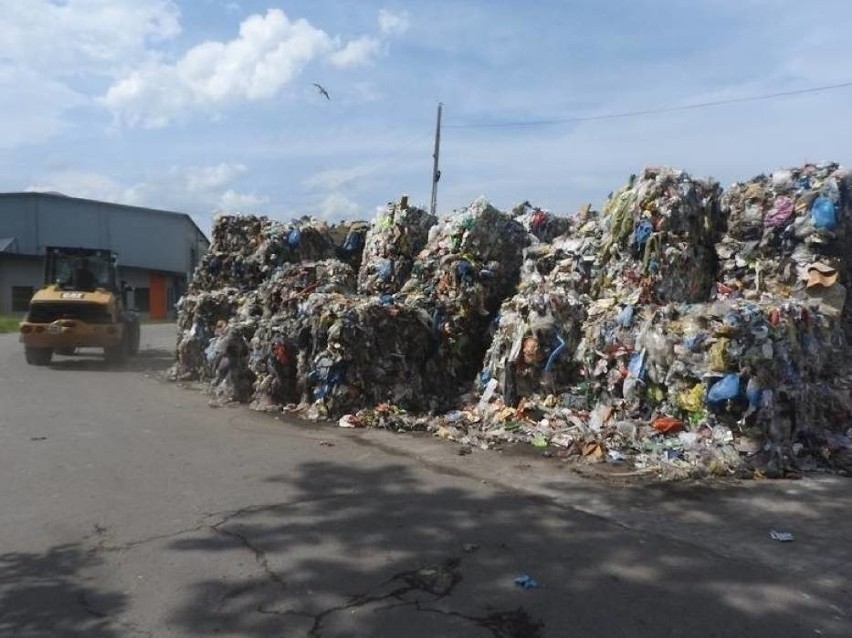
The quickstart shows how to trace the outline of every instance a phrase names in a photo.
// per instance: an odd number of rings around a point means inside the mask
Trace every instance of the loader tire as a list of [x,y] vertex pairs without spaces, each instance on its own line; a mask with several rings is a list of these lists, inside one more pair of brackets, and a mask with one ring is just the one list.
[[31,365],[42,366],[48,366],[51,362],[53,351],[49,348],[43,348],[25,347],[25,354],[26,362]]

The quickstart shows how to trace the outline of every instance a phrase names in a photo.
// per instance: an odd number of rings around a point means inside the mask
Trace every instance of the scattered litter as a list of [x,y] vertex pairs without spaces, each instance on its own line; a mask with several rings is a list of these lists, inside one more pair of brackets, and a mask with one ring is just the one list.
[[783,532],[774,530],[770,530],[770,537],[774,540],[781,542],[792,542],[795,540],[794,535],[790,532]]
[[522,575],[515,578],[514,581],[515,585],[523,589],[534,589],[540,587],[539,582],[533,578],[529,575]]

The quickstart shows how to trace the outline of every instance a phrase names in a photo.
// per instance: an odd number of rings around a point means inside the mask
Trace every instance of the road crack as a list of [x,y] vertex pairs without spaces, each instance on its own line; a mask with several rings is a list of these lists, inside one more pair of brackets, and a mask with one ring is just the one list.
[[283,590],[287,590],[287,584],[279,574],[272,569],[269,563],[269,558],[266,551],[261,548],[254,545],[247,536],[238,532],[221,528],[221,526],[227,523],[231,519],[226,519],[216,524],[206,526],[214,533],[228,537],[237,541],[244,547],[253,553],[256,562],[261,568],[265,574],[268,580]]

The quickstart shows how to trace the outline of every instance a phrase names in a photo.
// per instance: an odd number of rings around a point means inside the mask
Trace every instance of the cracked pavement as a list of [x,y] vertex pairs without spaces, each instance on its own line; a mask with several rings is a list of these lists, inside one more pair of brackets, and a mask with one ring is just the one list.
[[[457,447],[427,437],[344,430],[319,424],[291,424],[238,407],[209,409],[205,395],[161,381],[175,339],[172,326],[145,326],[142,356],[122,370],[107,370],[97,358],[59,358],[51,369],[27,367],[15,335],[0,335],[0,636],[206,636],[339,638],[361,636],[542,638],[553,636],[852,636],[852,540],[849,479],[819,475],[794,482],[664,486],[614,476],[587,478],[562,463],[525,453],[477,451],[459,457]],[[770,528],[794,532],[796,541],[782,544],[769,538]],[[526,590],[513,583],[520,575],[531,575],[541,586]]]

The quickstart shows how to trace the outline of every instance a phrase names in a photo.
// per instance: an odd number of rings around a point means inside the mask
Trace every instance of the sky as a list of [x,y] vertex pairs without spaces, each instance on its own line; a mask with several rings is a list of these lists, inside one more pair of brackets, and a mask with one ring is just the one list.
[[[283,220],[308,214],[329,220],[372,218],[377,208],[407,193],[413,203],[429,207],[437,103],[444,103],[438,209],[443,214],[484,196],[502,210],[526,200],[557,213],[571,213],[587,201],[600,208],[608,194],[645,166],[668,165],[727,184],[782,167],[829,160],[852,165],[852,87],[765,100],[613,119],[577,119],[674,107],[852,82],[852,2],[841,0],[643,0],[604,2],[597,0],[293,0],[0,0],[0,191],[53,191],[75,196],[187,212],[207,231],[215,212],[256,213]],[[313,83],[329,91],[327,100]]]

